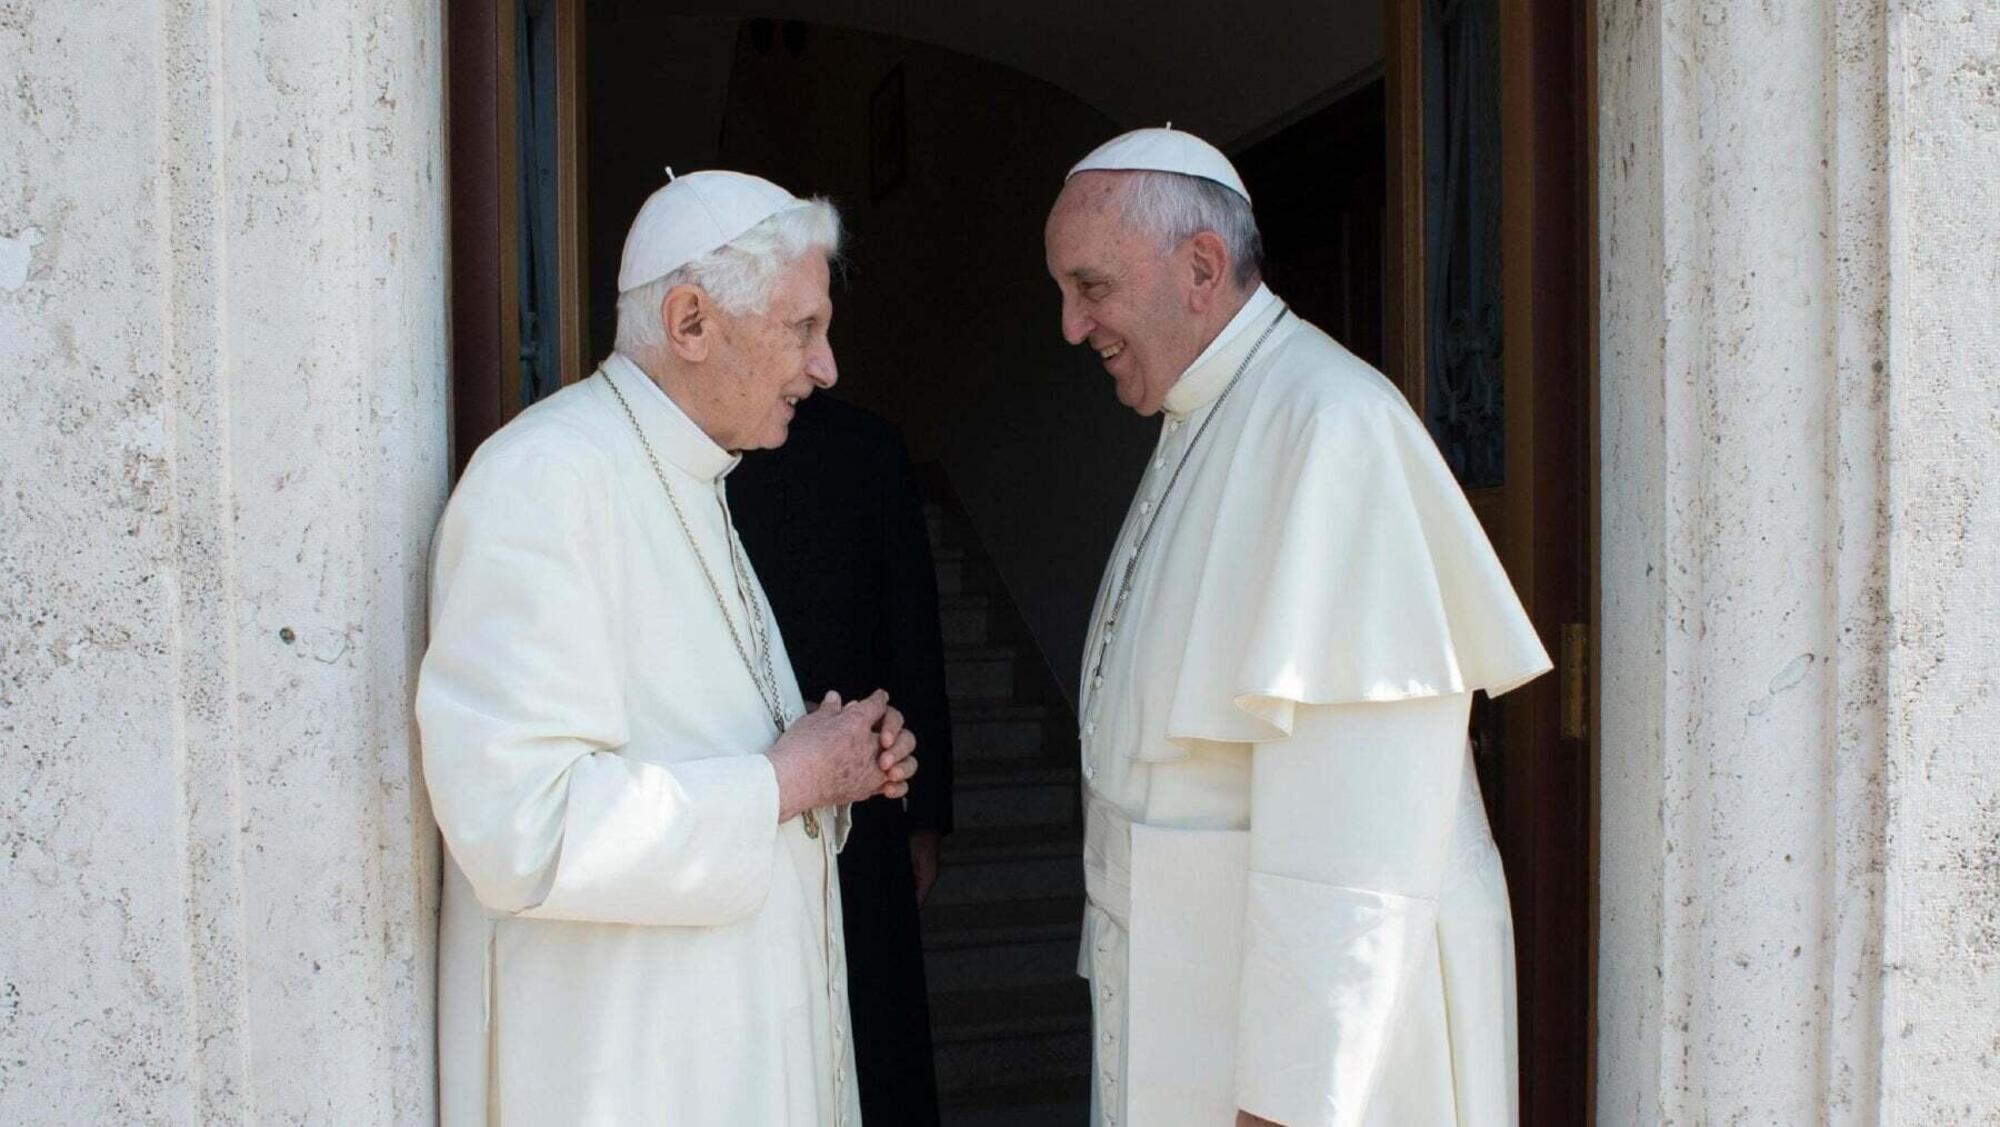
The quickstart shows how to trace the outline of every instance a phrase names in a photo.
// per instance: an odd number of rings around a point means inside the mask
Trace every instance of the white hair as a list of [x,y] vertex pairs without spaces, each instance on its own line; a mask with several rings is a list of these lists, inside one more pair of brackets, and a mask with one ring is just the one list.
[[667,292],[684,283],[698,286],[725,311],[735,315],[764,313],[778,276],[807,254],[817,251],[832,259],[838,256],[842,235],[840,216],[835,206],[818,197],[778,211],[730,242],[654,280],[618,294],[615,349],[630,356],[644,356],[664,346],[666,337],[660,313]]
[[1235,283],[1244,287],[1260,276],[1263,257],[1262,239],[1249,202],[1229,188],[1206,178],[1164,171],[1148,170],[1132,172],[1122,213],[1124,223],[1153,239],[1164,254],[1201,231],[1211,231],[1220,238],[1230,257]]

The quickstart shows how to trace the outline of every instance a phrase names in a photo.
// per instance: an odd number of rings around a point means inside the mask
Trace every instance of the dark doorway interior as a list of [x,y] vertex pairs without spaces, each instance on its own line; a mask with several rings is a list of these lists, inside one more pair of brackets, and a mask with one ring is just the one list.
[[[1170,120],[1220,141],[1246,174],[1267,239],[1269,281],[1301,312],[1426,401],[1425,381],[1405,374],[1412,278],[1425,279],[1423,256],[1399,224],[1423,218],[1423,152],[1396,132],[1438,96],[1421,47],[1398,69],[1399,26],[1434,33],[1437,6],[1410,0],[1326,4],[1275,0],[1213,17],[1113,2],[1080,17],[1072,5],[1028,3],[1003,20],[952,5],[883,15],[870,4],[786,4],[791,20],[733,7],[610,0],[536,0],[525,14],[506,0],[495,8],[454,3],[451,10],[456,461],[549,382],[525,351],[550,347],[545,276],[522,251],[547,223],[549,162],[519,147],[555,145],[558,168],[589,202],[572,213],[580,266],[556,286],[584,315],[560,350],[594,358],[609,349],[618,248],[631,213],[672,167],[738,167],[838,202],[849,227],[850,272],[835,294],[842,395],[898,423],[928,475],[961,751],[960,828],[926,928],[949,1122],[1076,1122],[1081,1063],[1089,1056],[1075,978],[1074,684],[1088,603],[1153,430],[1115,404],[1096,364],[1058,339],[1055,292],[1041,265],[1041,221],[1070,161],[1117,130]],[[1576,112],[1583,48],[1573,7],[1516,0],[1506,46],[1562,65],[1516,63],[1506,125],[1518,153],[1525,121],[1543,163],[1512,176],[1507,251],[1539,272],[1510,279],[1507,341],[1536,365],[1523,441],[1508,448],[1542,506],[1475,497],[1553,653],[1566,621],[1584,622],[1585,399],[1581,140]],[[1589,1075],[1589,756],[1556,728],[1564,710],[1552,677],[1504,716],[1488,713],[1482,773],[1514,893],[1521,962],[1524,1121],[1582,1122]],[[550,71],[569,66],[578,122],[568,137],[547,127]],[[1124,26],[1119,60],[1067,49]],[[1556,535],[1541,545],[1524,532],[1540,515]]]
[[1232,156],[1252,194],[1266,247],[1266,281],[1305,319],[1320,326],[1369,364],[1383,368],[1384,272],[1386,205],[1385,83],[1375,78]]

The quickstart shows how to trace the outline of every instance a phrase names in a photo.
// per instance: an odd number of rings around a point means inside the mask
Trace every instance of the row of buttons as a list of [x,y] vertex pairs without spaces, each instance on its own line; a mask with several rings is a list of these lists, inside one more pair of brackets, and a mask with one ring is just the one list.
[[1121,1062],[1117,1060],[1117,1040],[1116,1027],[1123,1021],[1116,1005],[1118,996],[1107,971],[1110,953],[1108,940],[1100,936],[1095,945],[1097,956],[1092,971],[1099,1003],[1096,1016],[1100,1032],[1100,1049],[1095,1055],[1101,1096],[1100,1109],[1104,1123],[1111,1127],[1116,1127],[1122,1107],[1118,1094]]
[[[1083,733],[1086,738],[1094,737],[1097,727],[1097,715],[1102,708],[1101,693],[1103,683],[1101,655],[1098,668],[1092,675],[1090,683],[1090,715],[1083,726]],[[1150,517],[1157,502],[1156,496],[1149,494],[1141,497],[1137,510],[1140,517]],[[1107,625],[1102,629],[1098,646],[1100,655],[1106,653],[1115,635],[1114,627]],[[1082,771],[1086,780],[1094,780],[1096,773],[1094,762],[1086,749]],[[1152,462],[1153,470],[1163,470],[1167,463],[1164,441]],[[1167,436],[1175,435],[1183,424],[1183,419],[1171,417],[1166,421],[1164,429]],[[1123,562],[1128,566],[1137,560],[1139,548],[1136,542],[1124,553]]]

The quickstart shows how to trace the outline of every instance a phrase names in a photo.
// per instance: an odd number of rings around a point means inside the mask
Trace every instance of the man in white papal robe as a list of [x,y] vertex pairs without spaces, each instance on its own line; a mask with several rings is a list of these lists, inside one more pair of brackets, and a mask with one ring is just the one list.
[[435,538],[431,635],[416,694],[426,783],[448,853],[441,916],[438,1050],[443,1124],[845,1127],[859,1122],[834,863],[853,800],[906,793],[913,741],[882,695],[847,705],[831,697],[807,716],[768,605],[729,522],[725,479],[743,449],[780,445],[797,401],[834,381],[826,264],[840,237],[834,210],[747,175],[710,171],[680,177],[649,198],[628,234],[620,276],[618,349],[594,375],[528,409],[479,448],[453,495]]
[[1513,1124],[1517,1111],[1513,951],[1506,888],[1470,763],[1467,724],[1472,692],[1504,693],[1549,669],[1548,659],[1470,509],[1422,424],[1388,380],[1288,309],[1258,278],[1260,248],[1247,190],[1223,154],[1185,132],[1149,128],[1109,141],[1073,168],[1046,226],[1048,266],[1062,291],[1064,336],[1099,353],[1125,405],[1164,421],[1106,571],[1087,642],[1080,698],[1088,897],[1080,966],[1093,991],[1093,1123],[1156,1127]]

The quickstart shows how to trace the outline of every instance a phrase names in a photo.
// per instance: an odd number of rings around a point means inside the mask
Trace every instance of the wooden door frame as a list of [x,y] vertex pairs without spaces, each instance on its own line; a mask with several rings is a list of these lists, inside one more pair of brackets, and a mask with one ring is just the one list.
[[[1522,1122],[1594,1122],[1596,1016],[1597,703],[1597,416],[1594,0],[1499,0],[1503,360],[1506,488],[1474,499],[1540,636],[1559,665],[1556,672],[1506,697],[1501,711],[1506,755],[1502,840],[1514,909],[1521,1008]],[[1426,404],[1422,0],[1384,0],[1388,200],[1384,343],[1389,374],[1421,414]]]
[[[451,391],[450,438],[454,478],[481,442],[520,411],[519,250],[516,0],[447,0],[446,116],[450,250]],[[584,163],[584,0],[557,0],[557,79],[556,102],[559,371],[565,385],[589,372]]]

